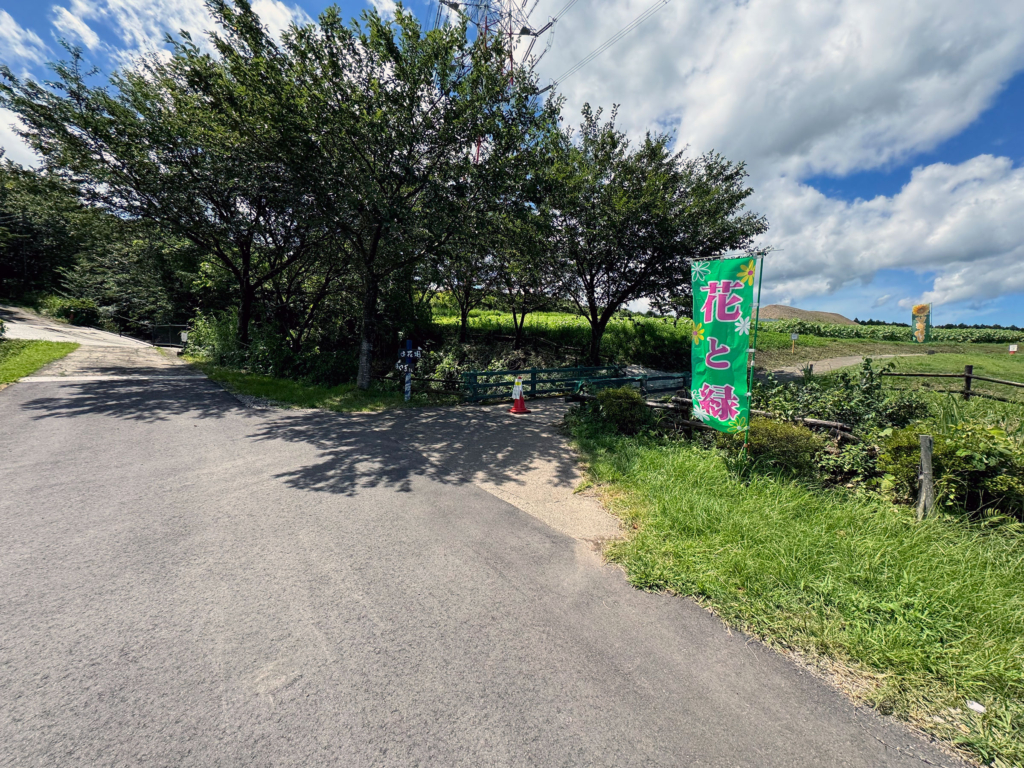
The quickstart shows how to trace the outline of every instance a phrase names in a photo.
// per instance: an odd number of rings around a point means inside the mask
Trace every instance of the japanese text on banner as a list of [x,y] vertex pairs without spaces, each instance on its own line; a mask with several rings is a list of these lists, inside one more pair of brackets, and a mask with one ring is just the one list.
[[749,417],[748,378],[748,358],[753,308],[753,289],[757,261],[749,258],[692,263],[692,283],[694,304],[692,358],[693,386],[692,393],[694,417],[721,432],[741,432],[746,429]]

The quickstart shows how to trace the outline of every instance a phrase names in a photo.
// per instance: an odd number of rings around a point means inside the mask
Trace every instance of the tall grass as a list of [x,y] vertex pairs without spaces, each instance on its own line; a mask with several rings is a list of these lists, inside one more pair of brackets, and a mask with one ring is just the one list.
[[[765,476],[755,476],[748,486],[734,481],[721,457],[688,442],[669,443],[611,435],[591,422],[579,422],[573,429],[595,478],[615,489],[618,511],[639,528],[633,537],[609,548],[608,557],[623,566],[636,587],[695,596],[733,624],[774,643],[835,660],[865,684],[859,694],[879,708],[913,720],[984,759],[1018,766],[1024,759],[1024,528],[1012,522],[976,527],[941,517],[916,524],[912,512],[872,497],[824,491]],[[982,716],[966,708],[967,699],[982,703],[988,710]]]

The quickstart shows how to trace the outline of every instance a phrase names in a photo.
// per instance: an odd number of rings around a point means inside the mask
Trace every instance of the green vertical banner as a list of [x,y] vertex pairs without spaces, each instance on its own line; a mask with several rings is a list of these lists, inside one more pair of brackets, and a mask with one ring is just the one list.
[[757,268],[757,259],[747,258],[692,263],[693,318],[692,369],[693,416],[719,431],[737,433],[746,431],[749,419],[748,358],[754,301],[753,287]]

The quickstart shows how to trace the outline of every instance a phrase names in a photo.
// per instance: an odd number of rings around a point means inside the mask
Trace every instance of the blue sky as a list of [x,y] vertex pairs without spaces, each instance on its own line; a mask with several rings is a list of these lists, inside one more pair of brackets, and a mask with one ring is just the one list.
[[[932,0],[926,4],[885,0],[671,0],[657,15],[555,89],[566,98],[566,119],[573,122],[583,103],[619,107],[619,124],[634,136],[648,130],[670,130],[689,153],[716,150],[747,163],[755,193],[750,206],[767,216],[772,227],[761,243],[776,249],[765,262],[765,302],[906,322],[911,303],[932,301],[936,322],[1024,323],[1024,4],[1016,0],[987,0],[984,14],[959,0]],[[18,73],[45,76],[44,63],[60,54],[58,38],[70,38],[106,71],[161,43],[163,33],[183,28],[199,34],[211,25],[200,0],[0,0],[0,59]],[[652,0],[578,0],[563,14],[533,52],[549,49],[536,68],[542,85],[548,84],[652,5]],[[317,16],[327,3],[258,0],[253,4],[272,30]],[[31,157],[10,130],[11,114],[0,112],[0,144],[13,159],[30,163]],[[538,0],[530,19],[539,28],[567,5],[566,0]],[[434,18],[436,0],[416,0],[408,6],[425,18]],[[349,0],[339,4],[346,15],[355,15],[371,4]],[[373,0],[384,13],[394,7],[390,0]]]

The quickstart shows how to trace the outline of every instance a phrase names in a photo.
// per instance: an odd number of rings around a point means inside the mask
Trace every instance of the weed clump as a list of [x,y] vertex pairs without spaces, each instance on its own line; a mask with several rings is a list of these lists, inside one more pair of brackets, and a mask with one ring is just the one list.
[[639,391],[627,386],[600,391],[597,395],[601,415],[604,420],[614,426],[620,433],[633,436],[652,423],[652,414]]

